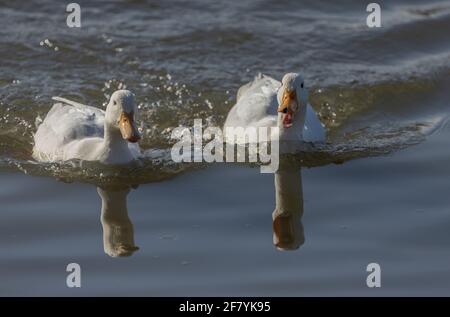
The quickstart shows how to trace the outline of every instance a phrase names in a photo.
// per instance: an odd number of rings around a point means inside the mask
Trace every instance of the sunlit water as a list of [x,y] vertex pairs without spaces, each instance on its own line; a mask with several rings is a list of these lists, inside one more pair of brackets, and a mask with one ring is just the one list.
[[[101,6],[82,0],[82,29],[70,29],[65,26],[65,4],[54,1],[41,1],[38,7],[25,2],[0,0],[0,55],[2,59],[0,74],[0,243],[4,251],[0,257],[0,294],[245,295],[445,294],[449,292],[448,233],[447,163],[448,113],[450,62],[450,1],[383,1],[383,29],[369,29],[365,24],[365,6],[356,0],[331,4],[324,1],[262,1],[213,3],[196,1],[155,2],[135,1],[104,1]],[[276,194],[273,175],[260,175],[258,167],[241,164],[175,164],[170,158],[172,128],[193,125],[193,119],[202,118],[205,126],[221,126],[234,101],[237,89],[260,72],[279,78],[287,71],[302,71],[310,91],[310,101],[328,130],[327,144],[291,158],[303,185],[302,223],[304,240],[294,252],[276,251],[273,234],[284,226],[271,226]],[[38,163],[31,158],[34,131],[52,105],[51,96],[62,96],[105,109],[109,95],[117,88],[128,88],[136,94],[145,157],[131,167],[113,168],[84,162]],[[102,235],[109,222],[99,221],[102,202],[95,187],[111,188],[114,198],[119,186],[133,187],[127,196],[127,208],[111,213],[134,224],[133,238],[139,249],[125,259],[110,258],[112,247]],[[83,266],[85,284],[78,293],[65,287],[65,265],[73,260]],[[374,291],[365,287],[365,264],[378,261],[383,267],[383,288]],[[302,237],[288,234],[283,238]]]

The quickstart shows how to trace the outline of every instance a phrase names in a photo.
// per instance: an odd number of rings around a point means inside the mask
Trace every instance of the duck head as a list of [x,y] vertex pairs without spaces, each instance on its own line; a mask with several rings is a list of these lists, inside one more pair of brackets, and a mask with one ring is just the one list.
[[284,129],[291,128],[296,121],[303,121],[302,124],[304,123],[304,117],[306,113],[308,94],[307,90],[305,86],[303,77],[299,74],[295,73],[286,73],[282,80],[282,85],[279,90],[277,95],[278,103],[278,111],[280,119],[280,123]]
[[137,108],[135,104],[134,94],[127,90],[117,90],[112,95],[106,109],[105,119],[108,126],[118,130],[121,134],[123,139],[133,143],[139,141],[141,137],[136,126],[135,119]]

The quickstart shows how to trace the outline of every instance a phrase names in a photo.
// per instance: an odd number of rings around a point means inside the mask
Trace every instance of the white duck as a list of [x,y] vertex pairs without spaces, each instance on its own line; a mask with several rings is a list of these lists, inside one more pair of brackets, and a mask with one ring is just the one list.
[[263,75],[259,75],[251,82],[241,87],[238,92],[237,97],[237,102],[228,114],[224,127],[241,127],[245,128],[250,127],[279,127],[279,140],[290,141],[324,142],[326,137],[325,129],[311,106],[308,102],[308,93],[303,79],[301,75],[294,73],[287,73],[283,78],[281,83],[273,78]]
[[63,161],[73,159],[78,159],[90,161],[99,161],[105,164],[126,164],[140,156],[140,149],[136,142],[141,139],[135,123],[135,118],[137,111],[133,94],[127,90],[119,90],[113,93],[107,106],[106,111],[74,102],[60,97],[53,97],[54,100],[62,102],[54,104],[35,134],[34,139],[33,157],[40,161]]

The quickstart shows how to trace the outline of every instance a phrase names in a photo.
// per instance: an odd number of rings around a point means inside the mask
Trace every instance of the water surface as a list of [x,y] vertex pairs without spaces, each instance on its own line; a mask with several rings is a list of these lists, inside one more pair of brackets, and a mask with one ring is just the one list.
[[[65,26],[65,3],[46,0],[37,5],[21,1],[0,0],[0,206],[0,295],[416,295],[449,295],[448,210],[448,113],[450,62],[450,1],[381,1],[383,28],[370,30],[366,25],[365,5],[358,1],[250,1],[214,3],[207,1],[78,1],[82,9],[82,29],[71,29]],[[261,72],[279,78],[287,71],[301,71],[310,90],[310,101],[327,128],[327,144],[311,153],[301,153],[295,158],[302,185],[303,238],[296,251],[278,251],[273,242],[272,213],[275,207],[274,175],[261,175],[258,167],[241,164],[175,164],[170,160],[171,130],[178,126],[193,126],[193,120],[201,117],[205,126],[222,126],[239,87]],[[145,156],[137,166],[119,169],[78,162],[40,164],[32,159],[33,133],[52,105],[51,97],[58,95],[103,108],[112,92],[119,88],[131,89],[137,96]],[[125,237],[131,234],[139,249],[124,259],[105,255],[103,230],[114,223],[100,222],[102,204],[96,187],[136,186],[126,195],[128,208],[114,211],[121,222],[127,214],[135,229],[125,229]],[[79,262],[83,270],[83,288],[74,290],[65,287],[65,266],[71,262]],[[365,266],[371,262],[381,263],[383,275],[382,289],[367,289]]]

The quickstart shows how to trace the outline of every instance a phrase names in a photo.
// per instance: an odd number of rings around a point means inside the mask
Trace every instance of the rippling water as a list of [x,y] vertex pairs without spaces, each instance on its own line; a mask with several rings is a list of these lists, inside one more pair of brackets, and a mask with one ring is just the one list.
[[[294,71],[302,73],[310,90],[310,102],[318,113],[328,132],[327,145],[293,156],[293,161],[307,167],[319,167],[316,180],[309,173],[305,180],[312,186],[304,199],[321,200],[324,192],[313,192],[323,181],[323,191],[335,189],[334,184],[341,184],[337,175],[341,173],[370,187],[370,180],[358,178],[364,167],[370,171],[370,163],[356,163],[343,172],[330,164],[395,153],[399,150],[420,144],[428,156],[424,161],[443,162],[443,136],[448,135],[448,102],[450,95],[450,1],[378,1],[382,7],[382,29],[369,29],[366,25],[365,4],[360,1],[259,0],[251,1],[107,1],[78,1],[82,9],[82,27],[71,29],[66,26],[65,2],[47,0],[39,1],[39,5],[24,1],[0,0],[0,180],[14,179],[10,195],[4,194],[11,210],[21,209],[6,198],[19,200],[20,189],[28,182],[10,171],[37,176],[49,176],[67,182],[134,185],[170,179],[187,170],[205,168],[206,164],[175,164],[170,160],[171,130],[179,126],[192,126],[194,119],[201,118],[206,126],[222,126],[229,110],[235,102],[237,89],[261,72],[280,79],[284,73]],[[52,106],[51,96],[61,96],[104,109],[111,93],[118,88],[128,88],[136,94],[143,137],[141,145],[147,155],[134,166],[123,168],[110,168],[87,162],[39,163],[31,158],[35,128]],[[414,151],[413,160],[406,156],[382,158],[380,180],[398,160],[407,166],[422,166]],[[215,202],[199,194],[199,205],[178,207],[193,212]],[[181,263],[190,257],[164,253],[162,244],[157,245],[161,253]],[[204,294],[205,284],[190,280],[195,294]],[[65,196],[54,197],[56,206],[45,206],[41,208],[64,208]],[[346,196],[358,191],[354,184],[342,182]],[[249,244],[256,248],[257,259],[267,255],[253,239]],[[129,283],[127,290],[140,294],[145,286]],[[35,180],[49,191],[58,191],[58,185]],[[247,204],[242,195],[223,209],[236,208],[237,203]],[[188,224],[193,226],[202,221],[204,214],[196,213]],[[284,281],[296,268],[293,259],[290,269],[278,276]],[[225,174],[220,169],[205,178],[211,182]],[[397,209],[406,212],[390,193],[384,193]],[[229,174],[246,184],[241,175],[241,166]],[[241,230],[226,222],[228,229],[242,239]],[[73,198],[84,197],[87,189],[76,188]],[[264,200],[256,207],[248,207],[255,218],[257,209],[270,202]],[[194,177],[197,189],[207,191],[202,180]],[[270,185],[255,186],[268,194],[274,189]],[[171,228],[182,235],[187,232],[177,223]],[[253,174],[248,182],[248,189],[259,181]],[[155,217],[167,225],[168,215],[160,214]],[[168,200],[173,194],[166,188],[160,192]],[[401,180],[409,180],[410,172],[398,173]],[[362,200],[371,201],[371,193],[360,193]],[[318,208],[334,209],[333,200]],[[247,287],[248,292],[260,289],[257,283]],[[224,177],[223,183],[233,187],[232,179]],[[143,208],[144,194],[140,194],[138,206]],[[430,138],[440,140],[430,145],[425,142]],[[181,286],[174,282],[173,287],[183,294]],[[17,254],[4,260],[15,262]],[[325,214],[312,219],[325,221]],[[268,271],[271,264],[270,260],[262,269]],[[246,250],[237,248],[237,253],[245,255]],[[375,203],[367,208],[376,213]],[[267,279],[260,283],[267,285],[274,281]],[[184,188],[179,180],[173,187]],[[317,224],[315,230],[326,235]],[[160,292],[173,295],[168,288]],[[247,218],[238,223],[245,227]],[[213,225],[209,217],[205,226]],[[337,204],[341,211],[348,207]],[[140,236],[143,241],[156,241]],[[324,251],[331,252],[333,247],[326,247]],[[160,200],[156,205],[165,208]]]
[[[154,161],[154,154],[168,149],[174,141],[170,139],[171,130],[179,125],[192,126],[194,118],[202,118],[207,126],[221,126],[235,99],[237,88],[261,72],[280,78],[284,72],[299,71],[303,73],[310,88],[310,101],[327,127],[329,138],[325,156],[310,157],[308,165],[319,165],[339,160],[346,159],[383,153],[419,142],[446,119],[440,106],[427,98],[441,92],[448,83],[450,60],[449,51],[450,3],[445,1],[424,4],[418,1],[390,1],[383,4],[383,29],[369,29],[365,24],[365,7],[358,1],[347,1],[337,4],[318,1],[253,1],[238,3],[213,3],[206,1],[102,1],[100,5],[82,1],[82,29],[71,29],[65,26],[65,6],[55,1],[41,1],[38,10],[25,2],[1,1],[1,44],[2,67],[0,77],[0,167],[10,169],[29,169],[39,174],[55,174],[55,170],[65,170],[65,166],[47,166],[30,162],[36,123],[45,116],[52,104],[51,96],[59,95],[103,108],[114,89],[126,87],[137,94],[144,137],[141,147],[151,150],[144,165],[147,176],[143,181],[152,181],[156,176],[147,169],[165,172],[166,159]],[[167,170],[168,176],[174,174],[173,163]],[[178,166],[177,171],[182,171],[187,166]],[[445,91],[441,98],[448,98]]]

